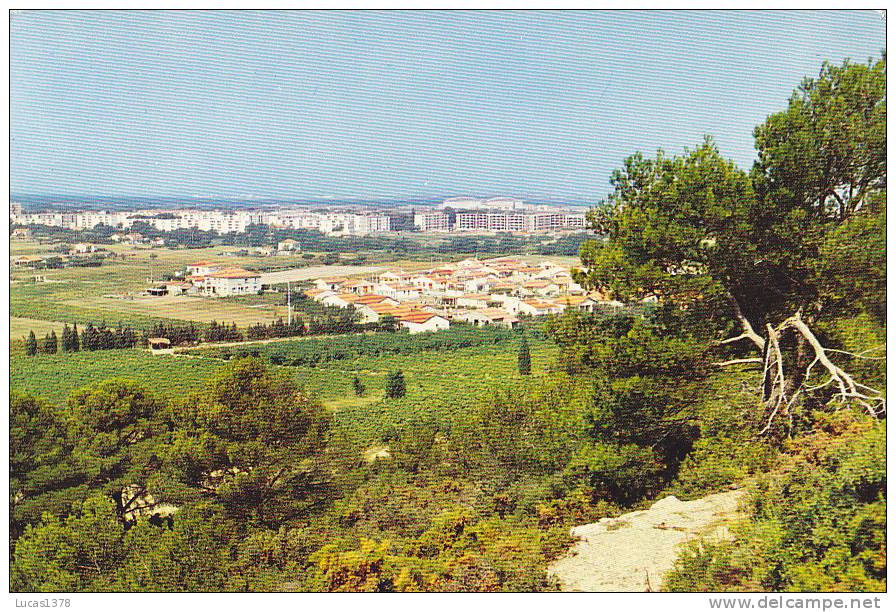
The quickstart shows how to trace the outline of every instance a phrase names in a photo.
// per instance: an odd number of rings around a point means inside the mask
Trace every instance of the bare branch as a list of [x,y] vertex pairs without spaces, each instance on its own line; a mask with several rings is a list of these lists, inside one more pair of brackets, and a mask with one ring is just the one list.
[[750,339],[757,348],[761,351],[763,351],[765,347],[765,342],[763,338],[757,334],[748,319],[743,314],[739,304],[733,296],[729,296],[734,310],[735,316],[741,324],[744,331],[742,337]]
[[855,353],[843,350],[826,348],[826,352],[831,352],[848,355],[857,358],[871,360],[886,360],[886,356],[877,357],[867,356],[866,353],[872,352],[886,348],[884,344],[867,349],[858,353]]
[[713,366],[722,367],[739,364],[754,363],[763,363],[762,358],[758,357],[754,357],[750,358],[733,359],[721,362],[716,362],[712,363]]
[[750,338],[750,335],[746,333],[741,334],[741,335],[726,339],[725,340],[715,341],[714,344],[719,346],[728,344],[736,342],[745,339]]

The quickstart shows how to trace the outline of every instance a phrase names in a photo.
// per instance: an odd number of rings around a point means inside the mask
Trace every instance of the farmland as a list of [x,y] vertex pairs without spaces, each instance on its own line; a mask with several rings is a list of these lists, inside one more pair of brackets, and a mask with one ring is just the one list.
[[[17,341],[31,329],[40,335],[61,327],[62,323],[106,322],[113,326],[121,324],[144,328],[159,322],[191,321],[200,322],[219,321],[234,322],[241,327],[260,322],[268,323],[287,314],[282,296],[261,296],[257,299],[208,299],[184,296],[149,297],[139,295],[164,275],[181,270],[189,263],[201,260],[213,260],[229,266],[259,270],[272,283],[339,274],[361,274],[377,268],[366,266],[314,266],[298,255],[279,255],[267,257],[224,255],[221,247],[197,249],[139,248],[123,245],[105,245],[112,254],[99,266],[38,270],[15,268],[11,271],[10,296],[10,314],[14,319],[11,338]],[[34,255],[58,255],[58,244],[39,243],[33,240],[13,240],[11,244],[11,256]],[[418,266],[421,262],[402,262]]]
[[131,296],[127,298],[105,297],[93,297],[66,301],[73,306],[86,306],[92,310],[109,312],[103,319],[108,321],[129,320],[133,317],[139,318],[143,316],[168,320],[194,321],[204,323],[215,321],[235,322],[241,328],[258,322],[269,323],[278,318],[285,318],[287,314],[286,305],[270,303],[266,304],[248,305],[225,299],[212,299],[195,296],[168,296],[160,297],[138,296]]
[[[211,302],[205,306],[193,301],[174,302],[143,300],[126,294],[138,294],[164,273],[172,273],[194,260],[215,257],[218,249],[175,250],[171,249],[137,249],[115,245],[109,247],[114,256],[97,267],[83,267],[43,270],[13,270],[10,288],[10,316],[59,322],[95,322],[106,321],[113,325],[121,323],[142,327],[160,321],[228,319],[248,322],[272,320],[279,314],[275,311]],[[49,254],[51,246],[42,244],[43,249],[22,245],[22,241],[16,241],[18,249],[30,249],[29,254]],[[234,265],[259,264],[258,258],[232,257],[226,260]],[[285,265],[293,261],[289,258],[270,257],[263,260],[265,266]],[[37,274],[44,277],[44,283],[31,280]]]
[[62,323],[19,317],[10,317],[10,338],[13,340],[19,340],[28,335],[29,331],[34,331],[38,336],[42,336],[54,330],[59,335],[63,327]]
[[27,357],[21,352],[12,352],[10,360],[10,386],[12,390],[25,392],[43,397],[57,404],[62,404],[70,392],[88,384],[110,378],[121,377],[142,381],[153,391],[164,397],[171,399],[199,388],[201,384],[213,371],[217,364],[211,360],[189,359],[177,359],[170,356],[155,356],[143,349],[122,349],[104,351],[84,352]]
[[[278,366],[290,373],[299,385],[319,398],[325,407],[334,411],[338,426],[360,444],[378,440],[391,432],[422,422],[447,426],[452,419],[498,391],[537,383],[554,359],[555,350],[548,341],[530,338],[534,377],[521,377],[516,370],[518,335],[507,331],[482,344],[446,350],[425,350],[412,354],[356,355],[311,366]],[[205,349],[177,355],[153,355],[143,348],[27,357],[17,352],[11,355],[10,381],[12,389],[42,396],[57,404],[63,403],[70,392],[87,384],[113,377],[122,377],[151,382],[151,389],[165,398],[176,399],[197,390],[225,360],[207,356],[218,349]],[[299,354],[305,344],[322,342],[313,338],[239,348],[246,350],[259,350],[261,356]],[[384,399],[385,380],[388,372],[402,369],[407,382],[407,395],[399,399]],[[360,379],[366,390],[362,397],[355,396],[351,385],[354,375]],[[416,337],[402,336],[394,339],[421,341]],[[456,330],[431,335],[457,335]]]

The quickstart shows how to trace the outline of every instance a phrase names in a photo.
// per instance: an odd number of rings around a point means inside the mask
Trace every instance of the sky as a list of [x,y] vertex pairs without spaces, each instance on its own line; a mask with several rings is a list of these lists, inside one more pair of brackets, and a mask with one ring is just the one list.
[[885,23],[877,11],[742,11],[434,12],[26,11],[11,15],[11,190],[13,194],[260,198],[383,198],[511,195],[524,198],[596,201],[610,192],[610,173],[635,151],[679,153],[711,133],[723,154],[746,168],[754,158],[752,129],[781,108],[803,77],[817,75],[822,62],[865,61],[885,49]]

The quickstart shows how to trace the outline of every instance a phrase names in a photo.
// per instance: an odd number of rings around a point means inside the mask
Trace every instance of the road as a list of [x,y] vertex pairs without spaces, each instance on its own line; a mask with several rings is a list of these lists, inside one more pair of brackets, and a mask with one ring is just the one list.
[[316,266],[286,270],[262,274],[260,283],[265,284],[277,284],[289,282],[303,281],[329,277],[363,275],[385,270],[379,266],[347,266],[334,265],[332,266]]

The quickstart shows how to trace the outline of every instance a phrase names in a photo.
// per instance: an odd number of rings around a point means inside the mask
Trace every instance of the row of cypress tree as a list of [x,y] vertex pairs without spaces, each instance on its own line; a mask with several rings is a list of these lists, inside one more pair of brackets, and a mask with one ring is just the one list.
[[25,343],[26,355],[33,356],[41,353],[48,354],[54,354],[60,351],[69,353],[84,350],[89,351],[122,348],[133,348],[138,342],[138,336],[132,328],[127,326],[112,329],[103,324],[98,326],[88,323],[80,334],[76,323],[70,328],[67,324],[63,327],[61,339],[56,334],[55,330],[46,335],[40,344],[33,330],[29,333]]

